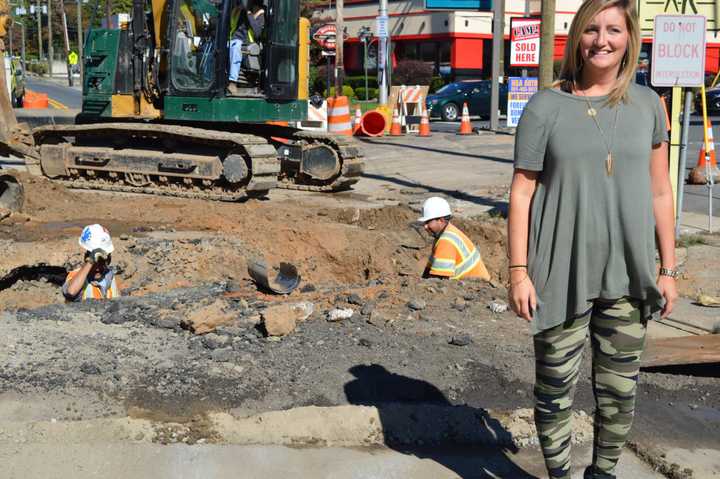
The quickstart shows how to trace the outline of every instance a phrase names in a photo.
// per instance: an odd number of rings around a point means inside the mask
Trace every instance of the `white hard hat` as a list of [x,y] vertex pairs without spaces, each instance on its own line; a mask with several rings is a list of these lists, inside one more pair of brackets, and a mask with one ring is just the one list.
[[449,203],[444,199],[440,197],[430,197],[423,203],[423,216],[417,220],[420,222],[426,222],[433,219],[446,217],[452,215]]
[[109,254],[115,250],[108,230],[99,224],[95,224],[84,227],[79,239],[79,245],[84,249],[88,251],[92,251],[96,249],[100,249]]

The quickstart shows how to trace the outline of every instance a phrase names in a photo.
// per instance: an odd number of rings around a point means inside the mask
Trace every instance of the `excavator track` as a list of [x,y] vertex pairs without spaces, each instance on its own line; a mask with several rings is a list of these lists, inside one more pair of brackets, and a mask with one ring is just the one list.
[[[277,187],[280,165],[275,148],[261,136],[182,126],[145,123],[99,123],[101,124],[57,125],[40,127],[33,131],[35,143],[40,148],[44,173],[56,182],[72,188],[127,192],[224,201],[236,201],[248,198],[265,196],[270,189]],[[209,151],[220,157],[232,154],[242,157],[248,166],[247,179],[233,185],[220,176],[226,174],[220,160],[208,156]],[[147,165],[162,165],[163,157],[174,156],[182,158],[175,163],[184,167],[198,169],[197,164],[212,169],[215,178],[173,172],[149,171]],[[122,158],[126,151],[128,157],[145,169],[133,169],[133,164],[129,159],[127,167],[121,160],[113,162],[108,158]],[[57,160],[51,165],[46,164],[48,153],[58,152],[64,157],[62,161]],[[204,152],[195,156],[187,148]],[[109,165],[121,164],[116,168],[104,166],[103,161]],[[85,158],[80,168],[81,161],[75,157]],[[145,162],[137,163],[138,157]]]
[[327,182],[323,182],[297,175],[293,177],[280,176],[279,188],[304,191],[329,192],[346,190],[359,181],[364,169],[364,161],[362,156],[352,140],[346,137],[311,131],[297,131],[292,135],[292,139],[310,145],[319,143],[327,145],[334,149],[341,161],[341,166],[339,174]]

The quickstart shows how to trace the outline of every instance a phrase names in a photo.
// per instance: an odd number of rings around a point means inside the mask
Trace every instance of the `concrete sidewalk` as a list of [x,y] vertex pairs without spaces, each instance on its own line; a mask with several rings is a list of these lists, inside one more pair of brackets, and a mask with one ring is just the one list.
[[[479,478],[527,479],[545,477],[542,457],[538,450],[523,450],[516,455],[507,455],[494,451],[476,449],[403,453],[382,447],[368,448],[291,448],[280,446],[169,445],[120,443],[102,443],[98,444],[26,444],[0,449],[0,457],[3,463],[3,477],[10,479],[56,478],[179,479],[189,478],[300,479],[472,479]],[[621,478],[646,479],[663,478],[643,463],[631,452],[626,450],[622,457],[617,475]],[[590,447],[575,451],[574,479],[582,479],[582,470],[591,458]]]

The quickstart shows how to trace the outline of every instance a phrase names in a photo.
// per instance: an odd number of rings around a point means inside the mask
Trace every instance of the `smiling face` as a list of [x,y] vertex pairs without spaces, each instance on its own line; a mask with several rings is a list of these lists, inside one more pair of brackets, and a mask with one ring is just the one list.
[[628,48],[629,34],[624,12],[619,7],[611,7],[599,12],[588,25],[581,36],[579,48],[583,62],[583,74],[596,75],[611,72],[617,73]]

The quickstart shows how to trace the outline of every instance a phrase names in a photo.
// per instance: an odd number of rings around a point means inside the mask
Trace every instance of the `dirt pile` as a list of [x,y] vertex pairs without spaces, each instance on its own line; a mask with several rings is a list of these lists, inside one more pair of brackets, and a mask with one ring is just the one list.
[[[1,245],[7,253],[0,259],[0,302],[4,309],[30,308],[63,301],[58,289],[51,284],[61,282],[62,272],[72,270],[81,264],[82,254],[76,242],[83,225],[99,222],[111,230],[116,248],[113,258],[125,294],[136,295],[206,283],[230,282],[249,290],[248,261],[262,258],[273,265],[281,261],[293,263],[302,275],[302,287],[357,285],[371,280],[382,281],[391,291],[407,277],[418,277],[430,253],[432,240],[415,222],[418,213],[406,206],[371,209],[340,208],[324,210],[309,210],[295,203],[248,202],[241,204],[227,204],[170,198],[107,194],[66,190],[41,178],[26,177],[25,181],[27,201],[22,217],[14,215],[0,222],[0,231],[6,238]],[[457,221],[476,242],[495,278],[502,275],[504,261],[502,228],[491,220],[483,219]],[[54,268],[55,280],[40,285],[32,275],[5,277],[16,268],[43,266]]]

